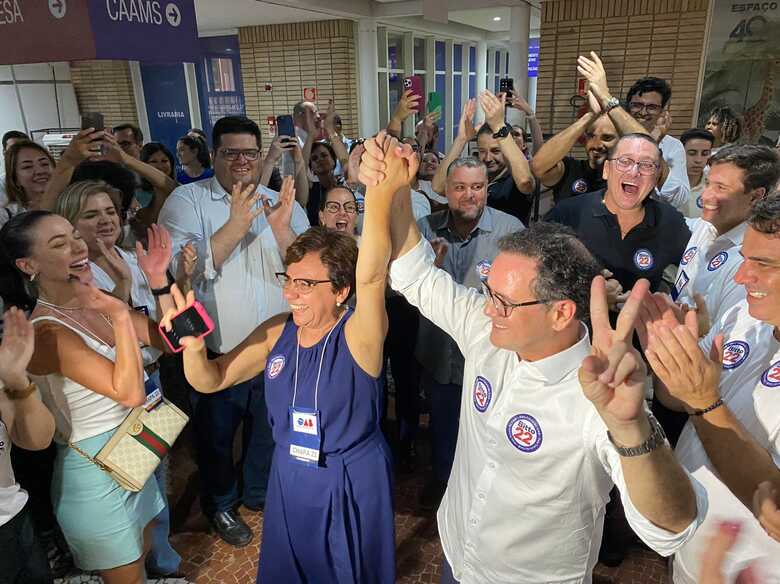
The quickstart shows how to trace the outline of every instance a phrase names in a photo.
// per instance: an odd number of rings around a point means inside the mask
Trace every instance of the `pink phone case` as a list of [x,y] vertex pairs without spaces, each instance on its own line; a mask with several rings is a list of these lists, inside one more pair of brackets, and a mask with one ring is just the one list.
[[414,95],[420,96],[416,110],[418,112],[424,112],[426,107],[425,93],[423,85],[423,79],[419,76],[411,76],[404,79],[404,90],[411,90]]
[[[178,316],[190,309],[194,309],[203,321],[207,328],[207,330],[196,338],[200,339],[203,338],[211,333],[215,329],[213,321],[208,314],[202,304],[197,301],[190,307],[186,308],[175,315],[171,321],[175,320]],[[184,350],[183,345],[176,348],[172,345],[166,334],[166,333],[161,324],[159,327],[162,338],[175,354]]]

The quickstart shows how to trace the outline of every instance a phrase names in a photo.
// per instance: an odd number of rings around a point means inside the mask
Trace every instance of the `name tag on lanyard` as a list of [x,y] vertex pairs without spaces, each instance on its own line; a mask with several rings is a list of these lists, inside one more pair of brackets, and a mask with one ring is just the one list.
[[292,434],[290,446],[290,455],[299,462],[314,466],[319,464],[321,440],[320,413],[318,410],[291,406],[290,410]]
[[161,390],[152,378],[146,378],[145,385],[146,399],[144,405],[144,409],[151,411],[161,403],[163,396]]

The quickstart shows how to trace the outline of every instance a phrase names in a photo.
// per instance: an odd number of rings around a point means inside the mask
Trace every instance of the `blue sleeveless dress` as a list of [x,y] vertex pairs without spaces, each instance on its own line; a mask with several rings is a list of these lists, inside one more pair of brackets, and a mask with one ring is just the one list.
[[300,349],[295,407],[314,408],[316,381],[324,346],[325,350],[320,377],[317,408],[320,412],[321,440],[319,466],[307,465],[290,456],[290,443],[293,436],[290,417],[293,395],[298,328],[290,316],[281,336],[269,355],[265,372],[265,395],[275,446],[266,502],[257,582],[264,584],[366,584],[395,582],[395,543],[391,470],[389,449],[379,428],[383,386],[380,379],[371,377],[356,364],[347,345],[343,327],[354,312],[349,310],[334,328],[325,348],[327,335],[314,346]]

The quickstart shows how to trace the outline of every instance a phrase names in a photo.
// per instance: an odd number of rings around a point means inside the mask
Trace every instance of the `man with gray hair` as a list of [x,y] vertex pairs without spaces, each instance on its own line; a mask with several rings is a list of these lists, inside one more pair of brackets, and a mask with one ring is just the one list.
[[[606,500],[613,483],[618,485],[632,529],[651,547],[667,557],[690,539],[707,510],[703,492],[675,460],[660,427],[643,406],[644,363],[630,341],[642,298],[649,288],[646,280],[637,281],[614,329],[609,323],[605,282],[593,257],[569,228],[540,222],[503,238],[481,293],[455,282],[451,275],[435,266],[435,253],[412,219],[408,184],[416,173],[416,158],[408,145],[401,147],[382,132],[367,142],[360,171],[361,182],[375,187],[371,193],[387,221],[378,237],[391,239],[390,285],[455,341],[465,358],[458,442],[450,479],[437,516],[444,556],[441,583],[555,582],[559,584],[588,584],[596,561]],[[593,343],[585,325],[589,299]]]
[[[417,223],[423,238],[430,240],[437,251],[437,265],[450,274],[455,282],[477,290],[486,279],[492,262],[498,253],[498,242],[503,236],[524,229],[522,221],[508,214],[487,206],[488,171],[484,163],[472,156],[454,160],[447,169],[445,193],[448,204],[447,208],[422,218]],[[463,393],[463,356],[452,338],[428,320],[422,317],[418,331],[416,357],[422,368],[421,382],[430,401],[433,476],[422,492],[421,503],[424,508],[433,509],[437,507],[444,493],[452,466],[457,441],[460,406],[459,396]]]

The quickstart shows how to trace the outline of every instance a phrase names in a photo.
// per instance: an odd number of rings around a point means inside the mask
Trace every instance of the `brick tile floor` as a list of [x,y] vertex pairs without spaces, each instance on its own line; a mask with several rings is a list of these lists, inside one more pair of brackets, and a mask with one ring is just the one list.
[[[263,519],[263,512],[254,512],[242,507],[239,512],[253,530],[254,538],[249,546],[239,549],[231,547],[209,532],[207,523],[200,511],[197,499],[197,479],[191,451],[187,447],[186,433],[174,451],[171,466],[172,484],[170,488],[173,530],[172,544],[183,557],[181,571],[187,580],[158,580],[155,584],[254,584],[258,566],[260,537]],[[395,483],[397,556],[397,584],[438,584],[441,569],[442,552],[437,533],[435,513],[422,511],[417,504],[427,470],[425,467],[412,475],[398,475]],[[600,565],[594,570],[594,584],[667,584],[665,561],[647,549],[634,544],[627,558],[619,568],[610,568]],[[64,584],[84,582],[101,582],[96,576],[74,575],[60,581]],[[427,460],[425,433],[419,442],[421,446],[420,459]]]

